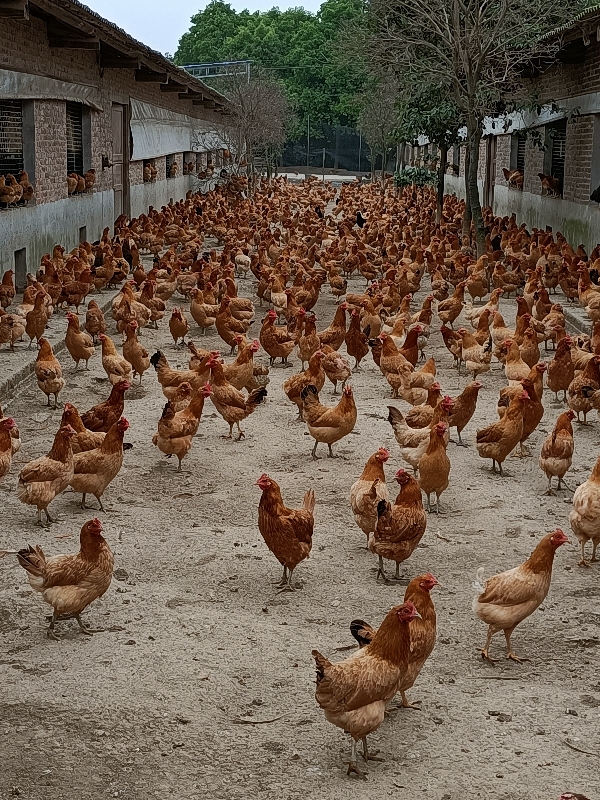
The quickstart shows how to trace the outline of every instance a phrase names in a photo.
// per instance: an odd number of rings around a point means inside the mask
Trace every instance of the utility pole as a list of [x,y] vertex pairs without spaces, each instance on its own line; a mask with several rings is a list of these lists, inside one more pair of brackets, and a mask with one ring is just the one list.
[[322,177],[323,183],[325,180],[325,160],[326,150],[324,146],[323,151],[322,157],[322,161],[323,179]]
[[310,115],[307,115],[307,142],[306,159],[306,163],[307,169],[310,165]]
[[359,140],[358,161],[358,171],[360,174],[361,170],[361,161],[362,139],[362,131],[359,131]]

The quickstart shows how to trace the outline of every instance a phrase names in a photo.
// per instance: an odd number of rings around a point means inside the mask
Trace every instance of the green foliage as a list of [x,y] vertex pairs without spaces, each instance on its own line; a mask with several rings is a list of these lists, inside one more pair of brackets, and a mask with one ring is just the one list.
[[405,92],[406,96],[399,104],[399,135],[402,140],[412,144],[416,144],[419,136],[424,136],[431,142],[449,147],[460,142],[459,130],[461,125],[459,112],[449,93],[436,87],[422,85],[419,92],[413,85],[412,93]]
[[411,185],[424,186],[433,186],[437,185],[437,173],[428,169],[421,167],[406,167],[401,171],[395,173],[394,178],[395,185],[398,187],[403,187]]
[[338,36],[346,21],[359,17],[362,13],[362,0],[325,0],[316,16],[300,7],[281,11],[277,7],[265,12],[234,11],[229,4],[220,0],[211,0],[204,10],[193,16],[190,30],[182,36],[174,58],[177,65],[250,59],[257,65],[269,70],[283,83],[286,93],[296,112],[299,134],[306,131],[307,115],[312,125],[320,123],[354,125],[359,111],[355,99],[363,84],[365,75],[361,64],[348,62],[341,65],[334,56]]

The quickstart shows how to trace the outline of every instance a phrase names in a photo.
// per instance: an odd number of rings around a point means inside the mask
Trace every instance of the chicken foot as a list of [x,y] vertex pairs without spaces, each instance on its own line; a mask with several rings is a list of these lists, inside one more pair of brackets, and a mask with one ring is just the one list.
[[366,779],[366,773],[358,768],[357,763],[357,742],[352,738],[351,758],[348,766],[347,775],[355,774],[362,779]]
[[[46,507],[43,509],[38,508],[36,525],[41,527],[48,528],[50,523],[55,523],[59,520],[51,517]],[[42,523],[41,515],[42,509],[46,517],[46,523]]]
[[507,654],[506,659],[514,661],[517,663],[522,663],[531,659],[519,657],[513,652],[510,640],[514,627],[509,629],[505,629],[504,632],[505,637],[507,646]]
[[[83,493],[81,503],[81,508],[85,510],[85,509],[89,508],[86,504],[85,500],[86,496],[87,493]],[[99,510],[105,513],[105,510],[102,503],[101,497],[94,495],[97,500],[99,504]],[[180,469],[177,471],[181,471]]]
[[377,580],[381,576],[385,583],[388,584],[401,580],[399,573],[399,562],[396,562],[396,567],[395,576],[389,579],[385,573],[384,566],[383,558],[380,554],[379,559],[379,565],[376,577]]
[[384,759],[376,756],[379,752],[377,749],[373,754],[369,753],[367,741],[367,737],[366,736],[362,738],[363,748],[362,758],[368,763],[369,760],[383,763]]
[[292,582],[292,575],[294,570],[290,569],[288,573],[288,569],[284,564],[284,570],[282,578],[277,587],[280,593],[284,591],[289,591],[294,592],[295,588]]

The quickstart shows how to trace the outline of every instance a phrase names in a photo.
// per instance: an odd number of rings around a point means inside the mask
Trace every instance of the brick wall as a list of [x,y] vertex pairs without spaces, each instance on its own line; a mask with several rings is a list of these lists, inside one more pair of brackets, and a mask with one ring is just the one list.
[[541,182],[537,173],[543,173],[544,169],[544,161],[545,153],[541,150],[528,138],[526,142],[525,153],[525,158],[524,181],[523,191],[541,195]]
[[60,101],[36,101],[34,105],[35,135],[35,154],[36,198],[37,203],[50,202],[68,197],[66,177],[67,173],[67,160],[66,145],[62,147],[57,147],[57,142],[66,142],[66,114],[65,103]]
[[[32,16],[28,19],[11,19],[9,23],[0,25],[0,68],[42,75],[71,82],[96,86],[100,92],[102,111],[91,109],[91,167],[96,170],[95,191],[110,190],[113,184],[112,169],[101,170],[102,155],[112,160],[113,148],[112,125],[112,103],[121,103],[127,105],[131,97],[195,118],[217,123],[221,120],[220,116],[178,99],[177,94],[161,92],[159,84],[136,82],[133,70],[109,69],[99,70],[96,52],[83,50],[51,49],[48,42],[45,21]],[[36,198],[38,203],[51,202],[66,197],[66,110],[64,102],[56,101],[36,100],[34,104],[36,127]],[[142,183],[142,161],[130,164],[129,176],[132,183]],[[164,158],[155,160],[159,178],[166,180]],[[181,176],[184,154],[177,154]]]
[[568,122],[565,153],[565,172],[563,192],[563,199],[583,203],[589,202],[593,145],[594,121],[593,115],[588,115],[574,118]]
[[486,165],[486,140],[481,140],[479,147],[478,172],[477,176],[479,181],[485,181]]
[[557,63],[541,75],[536,77],[534,87],[536,94],[545,101],[556,101],[570,97],[575,97],[582,94],[600,91],[600,43],[592,39],[588,46],[584,47],[580,40],[579,46],[585,54],[585,62],[581,64],[567,64]]
[[132,161],[129,165],[129,177],[130,185],[135,185],[143,183],[143,161]]
[[496,173],[495,184],[504,186],[508,185],[503,173],[503,168],[510,169],[511,147],[511,141],[512,137],[509,133],[508,135],[502,135],[497,137],[496,148]]

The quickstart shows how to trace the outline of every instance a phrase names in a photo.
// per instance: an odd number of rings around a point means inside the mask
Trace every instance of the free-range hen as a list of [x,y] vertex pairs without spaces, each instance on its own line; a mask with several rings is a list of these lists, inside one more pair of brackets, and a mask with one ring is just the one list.
[[305,492],[302,509],[287,508],[284,504],[279,486],[275,480],[263,473],[255,484],[261,489],[262,493],[258,511],[258,527],[269,549],[283,567],[283,575],[278,587],[283,591],[294,591],[292,580],[293,573],[298,564],[310,556],[314,524],[315,492],[311,489]]
[[335,407],[327,407],[320,403],[318,389],[312,384],[301,390],[302,408],[302,417],[307,424],[309,433],[316,440],[312,452],[312,459],[317,460],[316,450],[319,442],[328,444],[328,457],[335,458],[331,445],[351,433],[355,426],[357,418],[357,411],[351,387],[345,386],[340,400]]
[[379,448],[377,452],[369,458],[361,475],[353,484],[350,491],[350,502],[353,515],[357,524],[366,535],[368,543],[369,535],[376,529],[378,517],[377,509],[380,501],[389,499],[383,466],[389,458],[390,454],[386,448]]
[[212,356],[208,363],[211,374],[211,382],[212,392],[210,398],[217,411],[229,425],[229,434],[223,438],[232,438],[233,425],[237,425],[238,433],[237,441],[246,437],[239,424],[256,410],[257,406],[261,404],[267,394],[266,388],[261,387],[245,395],[228,382],[224,375],[223,367],[217,359]]
[[[174,402],[170,400],[165,406],[158,424],[158,431],[152,436],[152,442],[160,451],[168,456],[176,455],[178,459],[178,472],[181,472],[181,466],[182,460],[191,448],[193,438],[197,432],[204,407],[205,399],[212,395],[212,387],[207,383],[201,390],[193,393],[189,402],[182,410],[176,411]],[[188,388],[191,395],[191,386],[185,382],[182,386]]]

